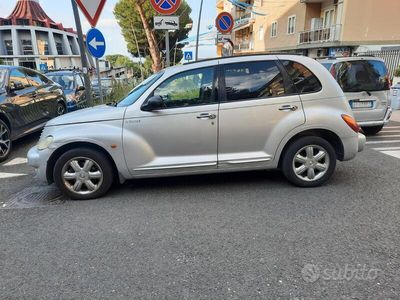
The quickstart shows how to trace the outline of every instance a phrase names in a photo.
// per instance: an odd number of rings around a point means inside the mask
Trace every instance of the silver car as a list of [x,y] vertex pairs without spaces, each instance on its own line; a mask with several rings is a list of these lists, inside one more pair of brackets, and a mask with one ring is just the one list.
[[325,183],[334,172],[337,160],[344,161],[352,159],[364,148],[365,140],[342,91],[338,84],[321,64],[306,57],[286,55],[260,55],[209,60],[166,69],[152,76],[137,87],[121,102],[79,111],[54,119],[47,124],[38,143],[28,154],[29,164],[36,169],[38,177],[50,183],[55,182],[61,191],[73,199],[88,199],[100,197],[108,191],[114,181],[123,182],[128,179],[280,168],[288,180],[295,185],[303,187],[314,187]]
[[325,59],[320,61],[331,73],[343,90],[348,101],[353,110],[353,112],[357,121],[367,135],[374,135],[380,132],[384,126],[389,123],[392,112],[391,104],[389,95],[391,86],[387,68],[383,60],[375,57],[344,57],[342,58],[335,58]]

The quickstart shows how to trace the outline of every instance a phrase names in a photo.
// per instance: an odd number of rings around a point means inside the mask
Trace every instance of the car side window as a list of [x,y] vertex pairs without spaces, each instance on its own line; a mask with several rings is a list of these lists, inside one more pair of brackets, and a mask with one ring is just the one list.
[[39,74],[39,77],[42,82],[47,85],[48,84],[50,83],[49,79],[43,75],[41,74]]
[[312,73],[309,69],[300,63],[293,61],[285,60],[281,61],[296,88],[298,93],[302,94],[309,93],[313,93],[321,91],[322,86],[319,80],[316,75]]
[[80,87],[84,86],[84,83],[81,76],[79,75],[77,75],[75,76],[76,80],[76,87]]
[[261,99],[280,96],[285,94],[285,85],[283,76],[275,61],[259,61],[257,62],[251,62],[231,64],[224,66],[225,79],[226,95],[227,101],[237,101],[257,99]]
[[216,103],[216,98],[214,86],[214,67],[210,68],[206,68],[188,71],[173,76],[162,83],[154,92],[154,96],[161,96],[165,104],[166,108],[177,108]]
[[44,84],[40,78],[38,73],[29,70],[25,70],[26,75],[29,81],[32,86],[37,87],[44,85]]
[[14,69],[10,72],[9,85],[10,87],[14,89],[21,89],[26,88],[31,86],[29,81],[26,77],[25,73],[23,73],[21,69]]

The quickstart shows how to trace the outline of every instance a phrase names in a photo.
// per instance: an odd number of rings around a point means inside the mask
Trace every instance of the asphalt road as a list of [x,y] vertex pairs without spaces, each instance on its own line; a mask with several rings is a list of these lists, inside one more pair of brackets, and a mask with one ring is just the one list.
[[106,198],[90,201],[69,201],[59,196],[53,187],[39,186],[32,177],[33,171],[22,161],[28,149],[36,141],[37,135],[18,142],[10,164],[0,166],[0,299],[400,299],[400,293],[400,175],[400,123],[392,123],[381,135],[368,141],[367,149],[353,161],[339,164],[335,175],[326,186],[314,189],[300,189],[289,185],[278,171],[230,174],[133,181],[113,190]]

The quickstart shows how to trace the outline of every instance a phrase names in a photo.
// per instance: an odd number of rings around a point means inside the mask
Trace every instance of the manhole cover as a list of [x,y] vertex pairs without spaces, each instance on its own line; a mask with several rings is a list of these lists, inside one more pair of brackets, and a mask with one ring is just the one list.
[[52,186],[36,186],[32,187],[29,187],[22,190],[8,199],[4,203],[0,204],[0,208],[5,209],[14,209],[31,208],[40,207],[63,204],[65,201],[60,192],[56,187]]

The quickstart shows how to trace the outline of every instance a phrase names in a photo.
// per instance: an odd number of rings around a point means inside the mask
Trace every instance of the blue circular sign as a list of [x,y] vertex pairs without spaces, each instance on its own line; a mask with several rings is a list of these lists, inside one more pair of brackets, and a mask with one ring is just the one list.
[[106,49],[106,44],[105,39],[102,33],[97,29],[93,28],[88,31],[86,38],[87,49],[92,56],[96,58],[100,58],[104,56]]
[[232,30],[234,25],[234,21],[232,15],[226,12],[221,12],[217,17],[216,22],[216,26],[219,31],[220,32],[224,34],[230,33]]

